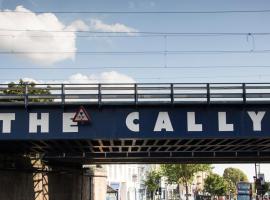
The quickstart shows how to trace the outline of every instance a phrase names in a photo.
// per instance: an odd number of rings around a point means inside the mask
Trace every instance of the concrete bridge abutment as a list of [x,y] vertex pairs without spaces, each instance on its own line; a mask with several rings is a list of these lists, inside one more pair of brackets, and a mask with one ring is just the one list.
[[48,174],[48,192],[49,200],[92,200],[91,197],[91,175],[86,169],[78,168],[56,167],[54,166]]
[[0,155],[0,199],[11,200],[30,200],[35,199],[34,189],[34,185],[32,171],[32,167],[30,158],[19,156],[14,155],[10,156]]
[[[11,200],[97,200],[100,198],[95,198],[93,194],[97,193],[97,185],[93,191],[93,175],[96,174],[100,175],[100,173],[94,173],[88,169],[83,169],[82,166],[66,166],[66,164],[55,165],[45,164],[40,160],[33,161],[30,157],[13,155],[5,156],[0,156],[0,199]],[[106,177],[103,181],[104,188],[106,188]],[[103,175],[101,179],[104,179]]]

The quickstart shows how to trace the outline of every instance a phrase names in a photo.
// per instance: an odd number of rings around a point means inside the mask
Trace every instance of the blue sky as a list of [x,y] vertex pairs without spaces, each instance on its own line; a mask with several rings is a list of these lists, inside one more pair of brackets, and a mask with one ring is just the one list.
[[[270,53],[222,54],[203,54],[157,55],[82,55],[74,53],[73,59],[59,58],[57,62],[45,63],[46,59],[38,62],[32,56],[28,57],[11,54],[0,54],[0,81],[4,82],[26,77],[41,81],[65,80],[85,78],[85,80],[109,76],[100,76],[101,73],[113,71],[117,73],[116,79],[120,73],[124,81],[132,79],[138,82],[269,82],[270,74],[270,68],[261,68],[257,66],[270,66]],[[192,14],[70,14],[55,14],[56,18],[66,27],[71,26],[74,21],[79,21],[92,30],[93,22],[100,22],[104,28],[94,27],[94,31],[115,28],[117,24],[121,25],[120,30],[152,31],[157,32],[226,32],[237,33],[270,32],[270,12],[260,13]],[[13,10],[19,5],[31,12],[40,11],[207,11],[230,10],[265,10],[270,9],[270,0],[206,0],[202,1],[194,0],[147,0],[116,0],[112,1],[106,0],[78,0],[74,1],[60,0],[0,0],[0,10],[8,9]],[[240,36],[215,36],[207,37],[203,36],[167,37],[134,37],[112,38],[80,38],[72,36],[75,42],[76,51],[184,51],[190,50],[201,51],[209,50],[228,51],[270,50],[270,36],[254,36],[242,35]],[[0,51],[6,51],[32,49],[32,43],[26,43],[20,35],[16,41],[3,39],[0,35]],[[10,20],[3,21],[11,18],[0,17],[0,29],[21,27],[17,19],[25,16],[19,14]],[[58,44],[60,50],[65,43],[72,46],[72,42],[68,37],[60,42],[52,44],[51,50],[58,49]],[[253,165],[238,165],[252,178],[254,172]],[[224,168],[232,165],[217,165],[215,171],[221,174]],[[262,169],[266,173],[269,181],[269,165],[263,165]],[[20,69],[13,70],[9,67],[33,67],[38,69]],[[252,68],[230,68],[225,66],[255,66]],[[37,50],[44,49],[43,45],[50,41],[41,42],[39,47],[36,42]],[[72,67],[72,70],[54,69],[58,67]],[[216,66],[219,68],[204,68],[204,66]],[[156,69],[149,69],[143,67],[160,67]],[[85,29],[76,25],[76,30]],[[47,65],[50,69],[39,69]],[[47,25],[49,31],[55,28]],[[87,67],[90,69],[77,69],[81,67]],[[9,44],[4,43],[9,40]],[[179,67],[178,69],[169,67]],[[110,67],[110,69],[103,68]]]
[[[75,54],[74,60],[69,59],[54,63],[49,70],[1,70],[0,79],[17,79],[21,77],[30,77],[38,80],[53,79],[66,79],[77,72],[86,75],[113,70],[127,75],[139,82],[244,82],[267,82],[270,76],[270,68],[227,68],[223,66],[256,66],[269,65],[269,53],[258,54],[254,53],[240,54],[213,54],[189,54],[165,55],[87,55]],[[97,19],[108,25],[121,24],[139,31],[178,32],[239,32],[243,33],[258,32],[270,32],[269,21],[270,17],[269,13],[247,13],[213,14],[109,14],[55,14],[58,19],[67,26],[76,20],[82,20],[85,24],[89,25],[93,19]],[[112,1],[105,0],[95,1],[82,0],[74,1],[10,0],[1,0],[0,5],[1,9],[7,9],[14,10],[18,4],[31,11],[132,11],[206,11],[229,10],[259,10],[270,9],[270,2],[266,0],[255,1],[251,0],[215,0],[197,1],[191,0],[171,1],[148,1],[144,0],[130,1],[124,1],[120,0]],[[76,38],[76,45],[77,51],[164,51],[165,47],[169,51],[197,50],[201,51],[208,50],[230,50],[237,51],[262,50],[269,49],[270,36],[254,36],[255,45],[251,44],[254,39],[250,36],[228,36],[196,37],[192,36],[178,37],[166,37],[159,37],[99,38]],[[36,63],[15,55],[0,55],[1,66],[45,66],[41,63]],[[52,68],[57,67],[91,67],[86,70],[57,70]],[[128,69],[128,67],[161,67],[158,69]],[[164,67],[200,67],[202,68],[169,69]],[[106,69],[102,67],[119,67],[122,69]],[[220,66],[220,68],[206,68],[202,66]]]

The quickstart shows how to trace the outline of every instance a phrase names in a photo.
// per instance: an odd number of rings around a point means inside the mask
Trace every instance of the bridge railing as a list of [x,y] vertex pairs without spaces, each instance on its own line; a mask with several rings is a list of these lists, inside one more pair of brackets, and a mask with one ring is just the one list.
[[41,105],[55,104],[59,105],[72,104],[82,104],[105,105],[109,104],[116,105],[128,104],[133,105],[160,104],[213,104],[236,103],[242,104],[249,103],[270,103],[270,83],[164,83],[160,84],[156,83],[150,84],[140,83],[134,84],[129,83],[125,84],[37,84],[33,85],[29,84],[0,84],[0,105]]

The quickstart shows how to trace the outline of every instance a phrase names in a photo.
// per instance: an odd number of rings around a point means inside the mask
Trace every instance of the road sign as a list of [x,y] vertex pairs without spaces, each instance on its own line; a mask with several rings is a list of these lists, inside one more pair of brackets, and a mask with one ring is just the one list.
[[264,185],[265,183],[265,179],[264,174],[258,174],[258,178],[261,180],[261,184]]
[[76,122],[80,124],[90,123],[90,118],[87,112],[83,106],[81,106],[76,113],[73,119],[73,122]]

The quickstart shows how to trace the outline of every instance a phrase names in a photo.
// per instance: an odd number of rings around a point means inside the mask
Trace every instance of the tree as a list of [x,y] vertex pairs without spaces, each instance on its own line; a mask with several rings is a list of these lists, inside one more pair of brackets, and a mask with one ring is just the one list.
[[182,184],[185,186],[186,192],[186,200],[188,200],[188,187],[190,183],[192,183],[194,177],[196,173],[204,171],[208,171],[211,169],[211,165],[207,164],[163,164],[165,165],[161,165],[161,169],[162,173],[166,178],[167,176],[168,183]]
[[148,173],[146,177],[146,181],[145,179],[144,184],[146,185],[147,189],[150,193],[151,195],[151,199],[153,199],[154,193],[154,192],[158,190],[160,186],[160,183],[161,175],[159,171],[154,170],[149,172]]
[[[37,88],[35,83],[34,82],[30,82],[24,81],[21,79],[20,79],[18,84],[14,83],[15,82],[10,82],[7,89],[3,91],[3,94],[12,95],[24,95],[25,93],[25,88],[27,84],[28,93],[26,94],[31,95],[47,95],[51,94],[48,86],[47,89],[45,89]],[[50,99],[44,99],[38,98],[36,99],[31,99],[31,102],[51,102],[54,100]],[[7,100],[10,101],[18,101],[13,99],[14,100]]]
[[260,188],[254,188],[258,191],[254,191],[257,192],[257,195],[265,195],[265,194],[270,192],[270,182],[264,182],[264,184],[262,184]]
[[213,173],[212,173],[205,179],[204,188],[205,192],[209,193],[212,196],[222,196],[226,195],[226,191],[228,190],[228,184],[225,179],[217,174]]
[[229,167],[231,168],[227,168],[224,170],[223,177],[228,183],[228,189],[235,197],[236,193],[237,183],[241,181],[248,181],[248,179],[245,173],[239,169]]
[[270,182],[265,182],[265,184],[263,186],[264,191],[266,192],[270,192]]

